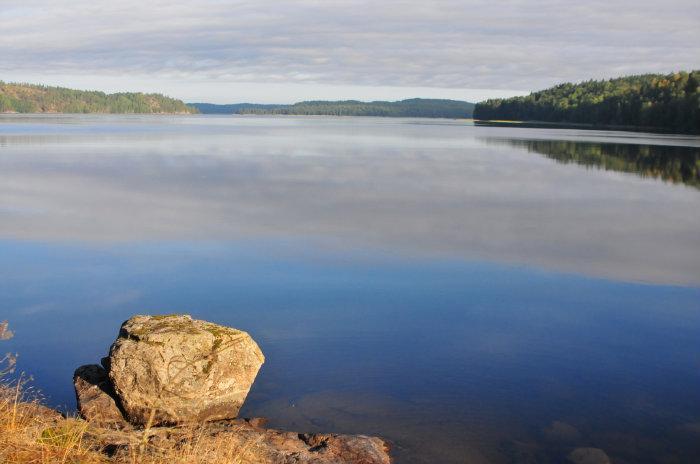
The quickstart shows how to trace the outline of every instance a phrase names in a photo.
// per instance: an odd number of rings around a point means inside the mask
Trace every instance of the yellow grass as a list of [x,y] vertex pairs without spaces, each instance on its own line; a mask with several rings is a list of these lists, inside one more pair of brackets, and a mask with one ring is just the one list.
[[[127,433],[98,427],[78,418],[66,418],[41,405],[37,398],[28,398],[21,383],[9,384],[4,382],[0,387],[0,464],[30,463],[35,464],[99,464],[214,464],[218,463],[237,464],[251,464],[255,462],[255,439],[243,442],[207,433],[206,425],[169,429],[169,434],[158,437],[159,431],[148,428]],[[106,446],[116,441],[120,446]]]
[[13,385],[6,384],[0,385],[0,462],[9,464],[20,463],[83,463],[87,464],[107,462],[101,453],[89,448],[84,440],[87,423],[73,419],[66,419],[53,415],[36,400],[28,400],[24,395],[21,381]]

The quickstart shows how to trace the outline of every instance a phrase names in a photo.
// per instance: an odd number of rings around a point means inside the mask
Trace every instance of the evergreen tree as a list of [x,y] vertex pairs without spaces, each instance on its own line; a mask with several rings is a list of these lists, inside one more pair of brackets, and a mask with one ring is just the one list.
[[589,81],[578,84],[565,83],[546,90],[535,92],[527,96],[504,99],[493,99],[476,104],[473,117],[480,120],[534,121],[583,124],[595,126],[624,126],[638,128],[657,129],[680,133],[700,133],[700,70],[665,75],[651,74],[625,77],[603,81]]

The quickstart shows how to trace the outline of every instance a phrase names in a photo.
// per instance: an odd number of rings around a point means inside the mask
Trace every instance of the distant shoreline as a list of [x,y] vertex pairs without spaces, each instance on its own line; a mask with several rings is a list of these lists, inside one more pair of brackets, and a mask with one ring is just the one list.
[[202,103],[188,103],[188,105],[203,114],[240,114],[315,116],[357,116],[380,117],[414,117],[452,119],[467,119],[472,117],[475,104],[470,102],[454,100],[437,99],[412,98],[398,101],[321,100],[303,101],[292,104],[267,104],[245,103],[222,104]]
[[59,116],[101,115],[106,116],[183,116],[206,117],[277,117],[281,118],[292,117],[315,118],[371,118],[394,119],[425,119],[436,120],[459,121],[465,121],[472,122],[473,118],[449,117],[405,116],[360,115],[348,115],[298,114],[236,113],[232,114],[214,113],[187,113],[183,112],[175,113],[113,113],[101,112],[81,113],[59,112],[0,112],[0,116],[4,115],[25,116],[50,115]]
[[609,125],[601,124],[570,123],[566,122],[530,121],[504,120],[485,120],[473,119],[475,126],[494,127],[535,128],[570,129],[593,130],[618,131],[645,132],[660,134],[677,135],[683,135],[695,137],[700,137],[699,135],[694,133],[678,132],[673,131],[667,128],[650,126]]
[[117,116],[203,116],[210,117],[214,116],[223,117],[283,117],[326,118],[371,118],[394,119],[424,119],[468,122],[481,127],[503,127],[512,128],[563,129],[618,131],[660,134],[667,135],[678,135],[699,138],[700,135],[694,133],[676,132],[661,127],[650,127],[577,123],[536,121],[498,120],[481,120],[468,117],[383,115],[347,115],[313,114],[265,113],[214,113],[162,112],[144,113],[88,112],[56,112],[52,111],[34,112],[1,111],[0,115],[29,116],[43,115],[62,116],[90,115]]
[[2,111],[0,115],[161,115],[165,116],[172,115],[182,115],[193,116],[199,115],[198,113],[178,112],[150,112],[146,113],[132,112],[61,112],[50,111],[34,112],[3,111]]

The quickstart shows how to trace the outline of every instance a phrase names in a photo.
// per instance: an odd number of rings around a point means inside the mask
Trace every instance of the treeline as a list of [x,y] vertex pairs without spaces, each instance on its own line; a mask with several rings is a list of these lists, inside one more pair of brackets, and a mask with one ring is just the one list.
[[189,103],[188,105],[196,109],[203,114],[242,114],[242,111],[250,109],[263,109],[268,108],[272,109],[277,108],[284,105],[266,104],[243,103],[227,104],[197,103]]
[[657,74],[638,75],[600,81],[589,81],[578,84],[566,83],[525,96],[505,99],[492,99],[477,104],[474,111],[474,119],[485,120],[537,121],[560,123],[582,124],[600,127],[609,126],[660,130],[679,133],[700,134],[700,70],[665,75]]
[[203,113],[253,114],[298,115],[364,116],[394,117],[456,118],[472,118],[474,104],[462,101],[437,99],[409,99],[395,102],[383,101],[362,102],[354,100],[340,101],[306,101],[288,105],[263,105],[249,104],[215,105],[195,103],[191,105]]
[[159,113],[197,113],[196,109],[186,105],[181,101],[158,94],[130,93],[120,93],[108,94],[97,91],[84,91],[58,87],[52,87],[28,84],[13,84],[0,81],[0,113]]

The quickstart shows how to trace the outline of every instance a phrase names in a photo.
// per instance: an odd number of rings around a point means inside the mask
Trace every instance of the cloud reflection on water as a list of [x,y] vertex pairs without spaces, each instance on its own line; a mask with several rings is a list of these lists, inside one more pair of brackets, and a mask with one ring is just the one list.
[[[112,118],[108,117],[36,118],[31,125],[21,117],[4,117],[0,130],[0,232],[2,238],[46,241],[267,240],[309,240],[331,246],[376,249],[404,256],[488,260],[624,280],[700,285],[700,197],[696,190],[621,173],[592,170],[557,163],[527,153],[532,144],[490,143],[496,139],[514,139],[522,136],[567,138],[571,144],[596,142],[597,132],[494,128],[404,120],[287,118]],[[687,143],[680,139],[628,134],[611,142],[641,145],[654,152],[656,144]]]

